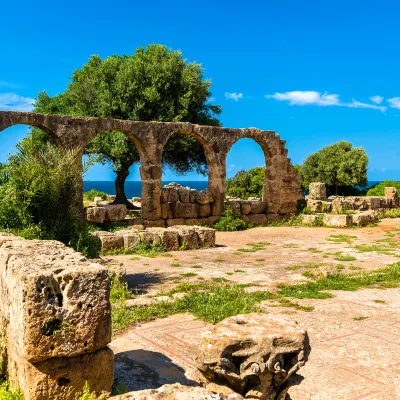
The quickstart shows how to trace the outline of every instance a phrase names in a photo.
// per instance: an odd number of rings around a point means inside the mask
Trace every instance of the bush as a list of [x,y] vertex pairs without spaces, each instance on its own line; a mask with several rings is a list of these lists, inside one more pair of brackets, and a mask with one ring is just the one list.
[[248,229],[248,225],[240,218],[240,214],[235,212],[229,207],[225,209],[225,210],[220,219],[215,223],[213,227],[218,231],[236,231]]
[[23,400],[23,394],[18,390],[11,390],[9,387],[7,382],[2,382],[0,385],[0,400]]
[[81,171],[76,160],[79,155],[77,151],[63,151],[58,149],[51,143],[39,144],[31,138],[27,138],[18,144],[16,154],[10,157],[8,164],[0,169],[0,229],[14,233],[27,239],[57,240],[72,246],[89,257],[96,257],[98,253],[95,241],[89,234],[87,225],[82,220],[77,207],[77,201],[79,193]]
[[384,196],[384,188],[387,187],[396,187],[398,193],[400,194],[400,181],[388,180],[387,180],[377,184],[373,185],[367,192],[366,196]]
[[242,199],[247,199],[250,197],[262,197],[265,178],[265,167],[256,167],[246,171],[243,170],[236,173],[236,175],[232,178],[227,179],[226,184],[226,191],[227,195],[241,198]]
[[99,191],[96,189],[92,189],[84,193],[84,198],[85,200],[94,201],[95,196],[96,197],[100,197],[104,200],[108,199],[107,198],[107,194],[105,192]]

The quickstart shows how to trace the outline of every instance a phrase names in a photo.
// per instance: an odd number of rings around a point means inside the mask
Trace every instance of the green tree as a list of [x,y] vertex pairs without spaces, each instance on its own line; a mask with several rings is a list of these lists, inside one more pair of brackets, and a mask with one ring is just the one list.
[[394,187],[396,188],[398,193],[400,193],[400,183],[399,181],[391,180],[387,180],[385,181],[384,181],[374,185],[370,188],[368,190],[366,194],[368,196],[384,196],[384,191],[385,187]]
[[247,199],[250,197],[262,197],[265,178],[265,167],[259,167],[251,168],[247,171],[242,170],[237,172],[233,178],[228,178],[226,182],[226,193],[231,196],[238,197],[242,199]]
[[367,174],[368,156],[362,148],[354,148],[350,142],[344,141],[339,142],[325,147],[319,151],[308,156],[301,168],[302,181],[306,187],[312,182],[324,182],[331,190],[334,189],[335,193],[344,192],[348,187],[357,186],[365,186],[367,183]]
[[[220,126],[218,117],[221,112],[220,106],[209,104],[211,80],[204,79],[204,71],[201,65],[195,62],[188,63],[180,51],[174,51],[162,45],[152,44],[144,48],[140,47],[131,55],[114,55],[102,60],[99,56],[92,56],[82,68],[73,72],[72,78],[65,92],[53,97],[44,92],[39,93],[35,107],[35,112],[121,119],[143,121],[183,121],[206,125]],[[134,144],[122,132],[106,132],[95,137],[86,150],[86,154],[96,155],[98,161],[111,164],[116,174],[116,203],[124,203],[130,205],[125,196],[124,183],[129,174],[129,168],[141,160]],[[202,145],[190,136],[175,135],[168,142],[163,155],[163,163],[179,173],[184,173],[191,170],[206,174],[207,165]]]

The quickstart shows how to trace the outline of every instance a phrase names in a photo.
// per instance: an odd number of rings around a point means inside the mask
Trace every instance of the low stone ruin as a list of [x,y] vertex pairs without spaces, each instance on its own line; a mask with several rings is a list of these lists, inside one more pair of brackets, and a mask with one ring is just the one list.
[[82,255],[56,241],[23,240],[12,236],[0,235],[0,322],[6,345],[0,352],[3,356],[0,365],[6,365],[4,373],[12,387],[18,387],[22,390],[25,400],[72,400],[81,392],[86,381],[97,395],[110,393],[113,382],[113,353],[107,346],[111,339],[111,308],[109,299],[110,283],[106,270],[98,264],[88,262]]
[[183,250],[187,250],[197,248],[206,248],[215,246],[215,230],[210,228],[198,226],[174,226],[167,228],[128,229],[113,232],[97,231],[92,234],[100,239],[103,253],[112,250],[135,250],[140,244],[144,242],[150,245],[159,244],[163,245],[166,251]]
[[334,196],[326,197],[326,183],[310,183],[309,190],[309,194],[307,197],[307,208],[312,212],[317,214],[305,215],[302,216],[303,223],[310,224],[314,224],[316,220],[322,216],[322,220],[325,225],[335,227],[345,227],[353,225],[364,226],[377,220],[377,211],[400,207],[400,203],[396,188],[392,187],[385,188],[385,196]]
[[249,198],[248,200],[244,200],[237,198],[229,198],[225,203],[225,208],[229,207],[230,208],[241,217],[242,220],[248,223],[257,225],[264,224],[268,223],[268,217],[272,217],[266,214],[266,207],[267,203],[257,198]]
[[113,205],[105,203],[99,202],[94,206],[90,206],[85,208],[85,215],[88,222],[94,223],[115,222],[119,222],[124,221],[127,215],[127,209],[126,205],[118,204]]

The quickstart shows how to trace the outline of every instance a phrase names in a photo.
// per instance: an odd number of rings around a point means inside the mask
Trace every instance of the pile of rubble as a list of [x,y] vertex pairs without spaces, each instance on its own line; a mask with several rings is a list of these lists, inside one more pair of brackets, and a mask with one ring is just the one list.
[[215,247],[215,230],[210,228],[198,226],[176,226],[165,228],[130,229],[121,230],[114,232],[98,231],[91,234],[100,239],[103,252],[126,249],[133,250],[140,246],[142,242],[152,245],[159,244],[163,245],[166,251],[181,250],[187,250],[197,248]]

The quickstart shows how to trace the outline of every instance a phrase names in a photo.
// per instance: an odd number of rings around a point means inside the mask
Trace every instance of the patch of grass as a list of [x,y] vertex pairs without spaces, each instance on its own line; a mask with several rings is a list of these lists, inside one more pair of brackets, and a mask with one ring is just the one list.
[[360,270],[363,268],[356,266],[352,265],[348,267],[350,268],[348,269],[353,270]]
[[226,261],[223,259],[214,259],[213,262],[217,263],[221,263]]
[[173,255],[169,253],[163,253],[159,255],[162,257],[173,257]]
[[259,258],[254,261],[258,262],[262,262],[266,260],[264,259]]
[[306,249],[310,252],[315,253],[322,253],[323,251],[313,247]]
[[364,320],[368,318],[367,316],[361,316],[357,317],[351,318],[356,321],[360,321]]
[[111,304],[114,304],[121,301],[124,301],[133,297],[132,292],[128,289],[128,285],[127,284],[124,280],[119,278],[115,276],[111,276],[113,277],[110,277],[110,300]]
[[198,269],[204,268],[200,265],[194,265],[189,268]]
[[290,266],[285,269],[289,270],[308,269],[312,269],[322,267],[320,266],[326,265],[323,263],[306,263],[302,265],[296,265]]
[[400,262],[389,265],[384,268],[373,271],[364,272],[360,272],[348,275],[344,274],[333,274],[313,282],[308,282],[304,284],[289,285],[283,284],[278,285],[279,291],[277,293],[285,297],[325,299],[334,297],[331,293],[327,293],[328,290],[332,291],[337,290],[350,291],[354,291],[358,289],[373,287],[379,288],[398,287],[400,283]]
[[212,281],[220,283],[226,282],[227,280],[225,278],[221,277],[214,277],[213,276]]
[[280,298],[282,299],[278,299],[279,304],[284,307],[293,307],[300,310],[308,312],[310,312],[314,310],[314,307],[310,306],[303,306],[295,302],[293,302],[285,298]]
[[159,256],[166,251],[165,245],[159,244],[150,244],[145,242],[141,242],[136,248],[132,249],[123,249],[109,250],[105,255],[122,255],[137,254],[143,257],[147,257],[152,258]]
[[22,393],[18,390],[14,390],[9,388],[8,382],[0,382],[0,400],[24,400],[24,397]]
[[175,263],[171,263],[171,267],[176,267],[174,268],[181,267],[183,266],[179,263],[175,262],[174,262]]
[[358,245],[353,247],[362,253],[371,252],[375,252],[381,254],[389,255],[393,255],[393,250],[391,247],[378,245],[374,244],[366,244],[362,245]]
[[257,248],[241,248],[237,250],[237,252],[242,253],[251,253],[256,252],[261,249]]
[[372,301],[376,302],[374,303],[382,304],[386,304],[386,301],[378,299]]
[[235,273],[233,272],[228,272],[225,274],[229,275],[233,275]]
[[314,276],[314,274],[310,271],[306,271],[302,273],[302,276],[309,278],[313,278]]
[[337,252],[335,256],[335,260],[344,262],[348,262],[356,260],[356,257],[345,254],[340,253],[342,252]]
[[336,235],[331,235],[325,240],[335,243],[352,243],[353,240],[358,238],[357,236],[353,236],[345,234],[340,234]]
[[299,248],[299,245],[295,244],[285,244],[284,243],[283,248]]
[[395,209],[390,209],[386,210],[378,211],[378,218],[400,218],[400,208],[393,208]]
[[189,273],[185,273],[179,274],[183,277],[193,277],[198,275],[198,274],[191,272],[187,272]]
[[134,261],[142,259],[139,257],[131,257],[130,260],[134,260]]
[[233,272],[237,273],[243,273],[246,271],[239,269],[238,269]]

